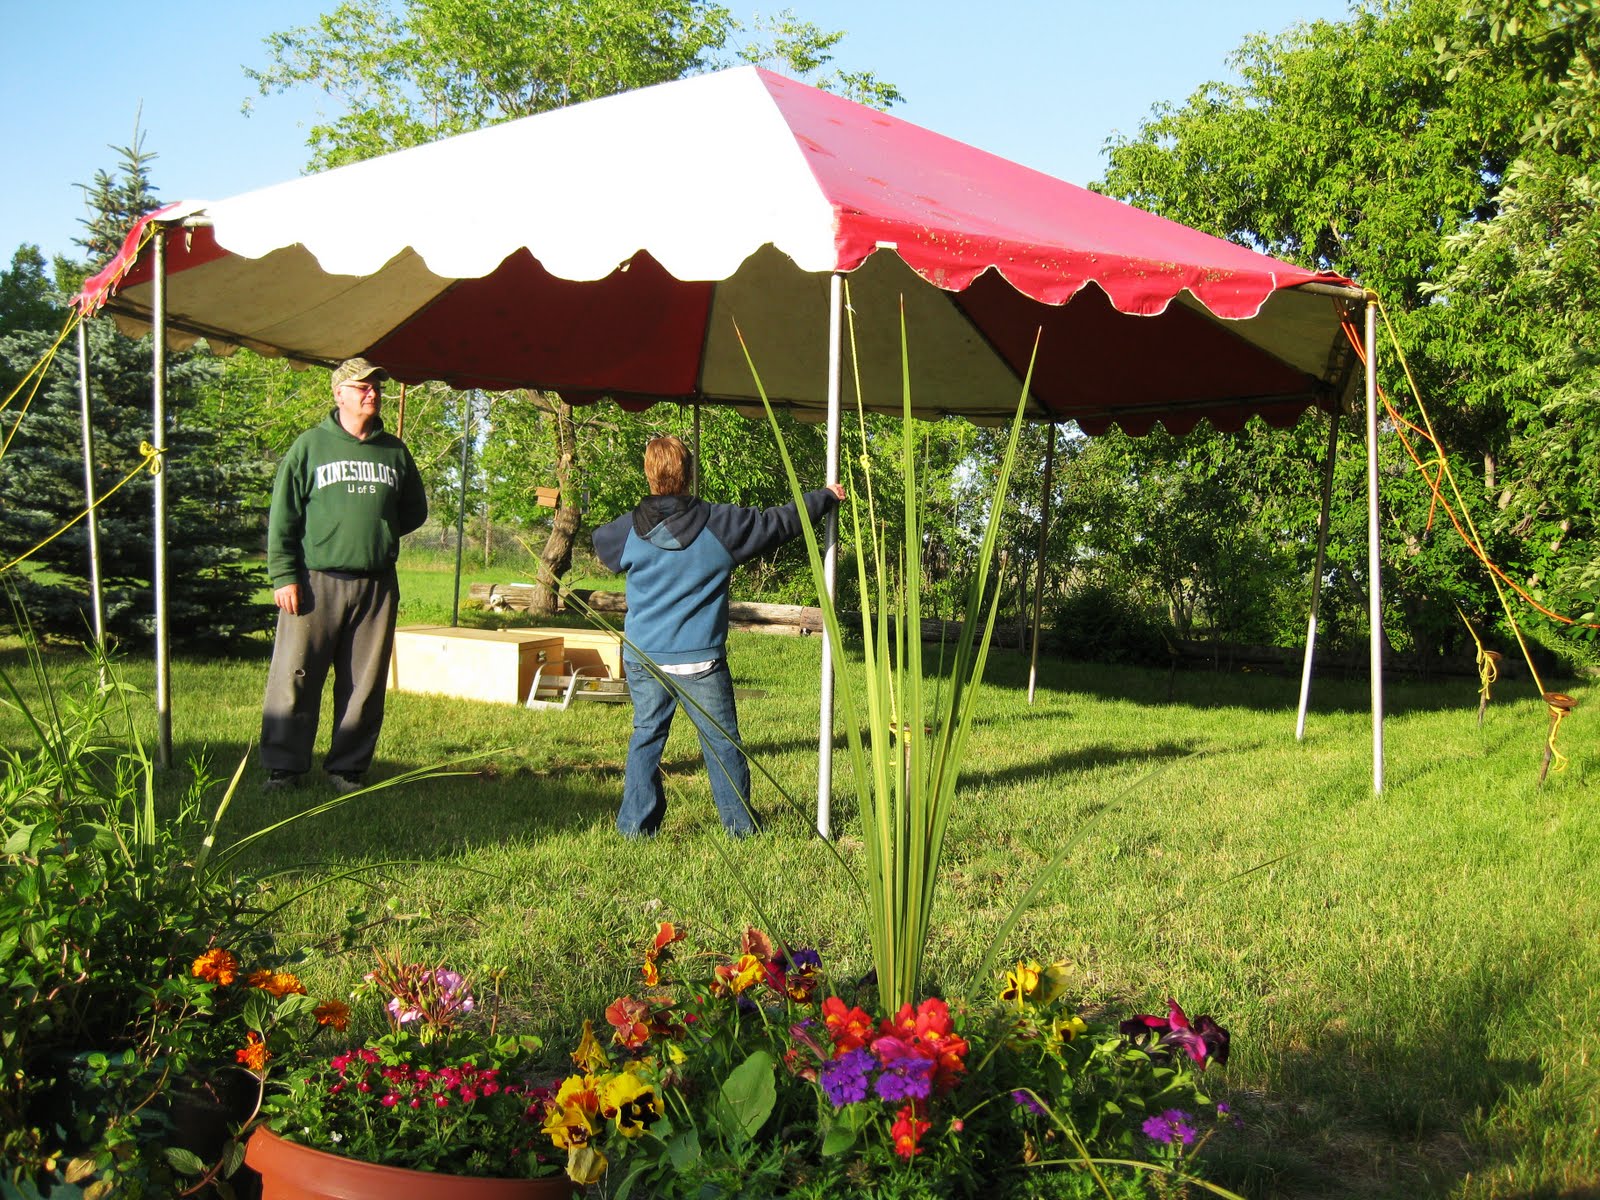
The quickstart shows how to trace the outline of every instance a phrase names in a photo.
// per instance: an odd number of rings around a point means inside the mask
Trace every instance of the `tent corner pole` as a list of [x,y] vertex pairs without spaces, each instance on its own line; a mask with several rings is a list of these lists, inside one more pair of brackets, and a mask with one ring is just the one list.
[[1034,703],[1040,640],[1040,625],[1053,480],[1053,465],[1056,437],[1056,427],[1053,420],[1048,423],[1048,439],[1046,444],[1042,491],[1040,529],[1033,605],[1031,649],[1027,701],[1030,706]]
[[[841,406],[840,402],[843,301],[843,276],[835,271],[829,277],[829,310],[827,388],[826,482],[830,485],[839,482]],[[817,813],[816,826],[819,837],[831,838],[831,778],[832,774],[834,677],[832,666],[832,645],[825,626],[822,637],[819,696],[820,717]],[[833,507],[825,520],[824,583],[830,602],[834,599],[838,556],[838,509]]]
[[1367,432],[1367,452],[1369,595],[1370,657],[1372,718],[1373,794],[1382,794],[1384,784],[1382,615],[1380,537],[1378,493],[1379,484],[1378,467],[1376,362],[1376,295],[1368,292],[1365,309],[1365,385]]
[[157,453],[157,469],[153,482],[155,657],[157,724],[157,765],[165,770],[172,766],[172,755],[167,573],[167,502],[166,488],[170,456],[167,452],[167,427],[165,407],[167,322],[166,295],[166,229],[157,225],[153,243],[152,301],[152,441]]
[[1330,418],[1328,445],[1323,467],[1317,538],[1311,584],[1310,604],[1295,736],[1297,741],[1304,738],[1319,613],[1320,592],[1331,513],[1331,495],[1341,411],[1336,408]]
[[[82,442],[86,507],[86,530],[94,639],[97,652],[103,654],[105,647],[104,617],[95,487],[93,469],[94,446],[88,366],[87,317],[80,317],[78,325],[78,357]],[[102,661],[102,684],[104,666]]]
[[460,468],[460,480],[454,586],[451,627],[458,627],[464,543],[464,526],[467,504],[470,443],[471,390],[462,390],[461,395],[462,444]]

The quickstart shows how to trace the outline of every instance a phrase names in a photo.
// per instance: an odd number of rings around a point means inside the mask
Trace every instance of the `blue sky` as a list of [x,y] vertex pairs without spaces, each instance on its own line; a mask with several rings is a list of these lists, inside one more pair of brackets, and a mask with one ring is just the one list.
[[[264,64],[264,35],[310,22],[337,0],[215,0],[209,5],[138,10],[119,0],[0,0],[0,143],[11,172],[0,194],[0,253],[5,263],[20,243],[37,243],[47,254],[74,253],[85,210],[79,184],[118,164],[114,148],[130,142],[137,120],[153,153],[152,178],[162,199],[218,199],[295,176],[306,162],[306,126],[317,112],[317,96],[257,97],[248,118],[241,108],[252,92],[243,67]],[[824,28],[848,30],[835,61],[848,68],[872,70],[906,95],[896,115],[1071,181],[1083,184],[1103,173],[1102,145],[1112,132],[1133,133],[1156,102],[1180,102],[1205,81],[1229,78],[1228,56],[1252,33],[1276,33],[1300,21],[1345,19],[1349,0],[1015,0],[786,0],[760,6],[727,0],[736,17],[787,7]]]

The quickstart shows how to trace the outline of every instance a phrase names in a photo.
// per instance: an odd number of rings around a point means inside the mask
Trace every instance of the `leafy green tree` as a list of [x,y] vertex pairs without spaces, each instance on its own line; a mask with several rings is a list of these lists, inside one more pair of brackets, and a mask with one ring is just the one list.
[[[241,557],[259,525],[264,465],[237,454],[231,438],[195,420],[195,398],[218,371],[205,354],[178,354],[168,360],[169,427],[164,433],[164,469],[170,472],[168,528],[169,614],[175,643],[219,646],[266,624],[267,607],[250,603],[256,582]],[[89,374],[96,444],[96,491],[104,500],[97,513],[107,632],[140,641],[154,631],[149,599],[153,564],[150,475],[143,471],[109,494],[141,461],[140,444],[149,439],[150,340],[133,341],[116,334],[108,320],[89,323]],[[57,355],[18,426],[0,472],[0,562],[22,555],[84,510],[78,365],[75,339],[69,341]],[[58,285],[74,286],[119,246],[122,233],[156,204],[141,136],[136,133],[132,145],[121,150],[121,173],[100,172],[88,192],[96,209],[79,244],[91,255],[90,264],[61,264],[57,281],[46,280],[37,251],[26,247],[13,258],[13,270],[0,278],[0,328],[15,331],[0,339],[0,372],[13,381],[41,361],[63,326],[65,296]],[[81,522],[37,551],[14,577],[36,627],[80,637],[93,622],[87,612],[88,557],[85,525]]]
[[[1105,191],[1200,228],[1302,264],[1339,271],[1379,293],[1417,388],[1415,392],[1386,350],[1380,350],[1380,375],[1400,406],[1414,417],[1419,396],[1426,404],[1495,559],[1526,579],[1538,572],[1535,527],[1494,518],[1486,499],[1498,464],[1514,458],[1527,430],[1509,416],[1542,403],[1521,393],[1538,372],[1526,348],[1500,335],[1489,309],[1474,303],[1438,303],[1434,292],[1458,254],[1449,241],[1458,231],[1491,223],[1502,209],[1506,176],[1521,150],[1523,132],[1547,110],[1549,96],[1524,73],[1478,56],[1470,72],[1440,53],[1458,37],[1478,37],[1469,15],[1481,7],[1468,0],[1405,0],[1362,8],[1349,21],[1300,24],[1278,36],[1250,38],[1235,57],[1240,83],[1205,85],[1182,106],[1160,105],[1135,137],[1111,139]],[[1396,437],[1381,445],[1388,634],[1397,648],[1429,655],[1447,652],[1465,636],[1454,606],[1482,615],[1486,580],[1474,554],[1453,534]],[[1349,440],[1335,493],[1342,505],[1356,503],[1359,468]],[[1362,572],[1335,541],[1331,568],[1364,594]],[[1235,452],[1266,457],[1259,469],[1270,478],[1273,451],[1263,443],[1236,439]],[[1354,513],[1339,511],[1334,525],[1355,530]],[[1525,11],[1564,5],[1527,0]]]
[[[310,129],[311,168],[326,168],[576,103],[679,78],[736,61],[786,63],[802,75],[885,105],[899,99],[898,91],[871,75],[828,69],[841,34],[825,32],[786,11],[752,31],[739,26],[725,7],[700,0],[409,0],[397,10],[381,0],[348,0],[313,24],[268,37],[268,64],[248,73],[263,96],[308,86],[326,95],[336,112]],[[518,428],[517,445],[551,447],[550,472],[564,501],[552,512],[534,603],[536,611],[553,611],[556,580],[569,568],[580,516],[572,504],[599,473],[586,470],[585,430],[593,425],[555,393],[520,393],[517,403],[534,407],[546,437],[501,412],[496,429]],[[505,450],[485,442],[490,487],[517,487]],[[753,425],[739,457],[774,461]]]
[[[1600,277],[1600,86],[1595,66],[1600,59],[1600,5],[1591,0],[1488,0],[1466,5],[1461,23],[1440,45],[1441,62],[1460,86],[1481,87],[1484,79],[1512,79],[1532,97],[1515,156],[1507,169],[1492,216],[1465,224],[1448,242],[1448,269],[1433,291],[1463,323],[1462,344],[1498,383],[1497,410],[1507,436],[1486,456],[1484,489],[1494,502],[1485,519],[1494,531],[1509,531],[1519,542],[1525,577],[1546,604],[1592,624],[1600,607],[1600,501],[1593,484],[1600,473]],[[1592,628],[1573,631],[1592,640]]]

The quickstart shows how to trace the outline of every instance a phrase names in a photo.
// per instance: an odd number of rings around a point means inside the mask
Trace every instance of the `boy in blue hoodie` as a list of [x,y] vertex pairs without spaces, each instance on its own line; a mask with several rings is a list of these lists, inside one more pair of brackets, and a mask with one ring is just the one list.
[[[651,495],[632,512],[596,529],[592,539],[597,556],[609,570],[627,572],[624,658],[635,714],[617,828],[625,836],[654,835],[667,811],[659,764],[680,693],[694,702],[683,705],[695,725],[709,772],[713,799],[725,829],[733,837],[755,832],[748,763],[741,751],[732,682],[726,664],[729,586],[732,569],[801,535],[801,516],[793,503],[764,510],[706,502],[688,493],[693,472],[691,453],[676,436],[655,437],[645,449],[644,468]],[[805,494],[806,519],[815,521],[843,499],[843,486],[836,484]],[[642,654],[653,666],[637,661]]]

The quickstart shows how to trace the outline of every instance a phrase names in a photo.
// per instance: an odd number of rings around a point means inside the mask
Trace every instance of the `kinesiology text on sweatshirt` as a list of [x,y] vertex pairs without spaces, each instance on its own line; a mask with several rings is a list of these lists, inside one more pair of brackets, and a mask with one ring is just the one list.
[[401,536],[421,526],[427,515],[426,492],[408,447],[378,426],[365,440],[354,437],[339,424],[336,410],[322,423],[298,437],[280,464],[273,492],[268,535],[268,573],[274,588],[301,580],[309,570],[369,573],[384,570],[396,561]]

